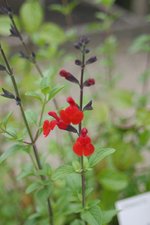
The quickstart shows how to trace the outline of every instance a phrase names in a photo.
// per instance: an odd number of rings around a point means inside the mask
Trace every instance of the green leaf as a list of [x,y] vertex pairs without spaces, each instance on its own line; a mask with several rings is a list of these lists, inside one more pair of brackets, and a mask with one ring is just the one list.
[[69,225],[84,225],[84,222],[78,219],[76,219]]
[[0,35],[9,35],[10,33],[9,29],[10,31],[10,21],[8,17],[9,16],[0,16]]
[[71,2],[64,5],[64,6],[60,4],[52,4],[50,7],[51,10],[56,11],[64,15],[68,15],[72,13],[72,12],[78,4],[78,0],[72,0]]
[[29,194],[35,191],[40,190],[43,186],[42,182],[41,181],[37,181],[33,183],[28,186],[26,190],[26,193]]
[[72,166],[70,165],[64,165],[62,166],[58,168],[57,168],[52,177],[53,180],[62,179],[67,175],[74,173],[75,173],[75,172]]
[[22,21],[23,27],[27,33],[32,33],[38,30],[43,20],[43,11],[41,6],[39,2],[40,1],[34,0],[27,0],[22,6],[20,12],[21,19]]
[[2,125],[6,128],[7,124],[13,113],[11,112],[7,114],[0,123]]
[[115,152],[115,149],[111,148],[98,148],[100,149],[96,149],[96,150],[92,156],[90,157],[89,162],[90,167],[93,167],[94,166],[106,157],[110,155]]
[[42,98],[40,93],[36,91],[29,91],[24,94],[27,96],[34,97],[35,98],[41,101],[42,101]]
[[65,86],[60,86],[62,87],[56,87],[51,90],[48,96],[48,101],[49,101],[55,97],[64,87]]
[[20,180],[24,178],[35,174],[34,173],[33,165],[27,165],[27,166],[17,177],[18,180]]
[[113,218],[117,213],[117,210],[113,209],[112,210],[102,211],[102,224],[106,224],[110,223]]
[[51,48],[57,47],[58,46],[66,41],[66,35],[64,31],[57,25],[53,23],[44,23],[39,30],[32,35],[32,39],[35,44],[40,45],[45,45],[45,43],[49,44]]
[[120,191],[127,187],[128,183],[128,179],[126,175],[123,173],[117,171],[113,171],[108,169],[102,171],[99,177],[100,180],[99,181],[104,188],[111,191]]
[[29,150],[29,146],[25,146],[17,144],[14,145],[7,150],[2,154],[1,153],[0,160],[0,165],[2,163],[8,158],[14,154],[19,151],[25,151],[25,152]]
[[110,7],[114,4],[115,0],[95,0],[96,5],[97,4],[101,4],[105,6],[106,7]]
[[31,124],[37,124],[38,117],[37,113],[33,112],[33,111],[29,109],[27,110],[26,110],[25,114],[28,122]]
[[150,35],[144,34],[145,35],[140,35],[140,37],[136,38],[134,41],[134,42],[130,48],[130,52],[133,53],[141,52],[142,51],[146,52],[150,52]]
[[41,90],[43,94],[48,94],[50,92],[51,88],[50,84],[51,82],[50,81],[50,77],[48,76],[44,76],[41,81],[40,86]]
[[95,206],[91,208],[82,212],[81,214],[81,218],[89,224],[92,225],[102,225],[102,213],[99,207],[97,206]]

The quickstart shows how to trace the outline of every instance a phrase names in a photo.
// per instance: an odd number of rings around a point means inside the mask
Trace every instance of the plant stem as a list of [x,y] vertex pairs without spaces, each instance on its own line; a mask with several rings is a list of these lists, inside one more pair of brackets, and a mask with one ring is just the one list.
[[[31,62],[33,63],[36,69],[40,76],[41,77],[43,78],[44,76],[42,71],[38,63],[35,58],[31,57],[32,52],[31,51],[28,47],[23,38],[20,31],[19,30],[16,24],[14,19],[13,14],[11,11],[9,14],[8,12],[8,15],[17,33],[17,35],[22,45],[23,46],[26,53]],[[59,109],[59,106],[56,100],[57,99],[53,99],[54,104],[57,110]],[[34,142],[38,139],[39,131],[39,129],[36,133],[34,140]],[[69,136],[72,143],[74,142],[74,141],[73,137],[71,133],[69,133]],[[5,3],[8,8],[10,8],[10,7],[7,0],[5,0]],[[41,114],[43,118],[43,115],[44,111],[43,110],[42,114]],[[45,109],[46,103],[44,106],[44,110]],[[41,119],[42,121],[42,118]]]
[[[85,48],[83,45],[82,58],[81,74],[80,83],[80,109],[82,112],[83,106],[83,80],[84,76],[85,64]],[[85,197],[86,182],[85,178],[84,163],[84,158],[85,157],[81,156],[81,162],[80,160],[81,166],[81,171],[82,169],[81,174],[82,190],[82,207],[85,208],[85,200],[86,202]],[[82,123],[80,123],[79,126],[79,135],[80,135],[82,127]]]
[[[28,134],[29,135],[33,150],[37,165],[38,169],[41,170],[42,168],[42,167],[39,156],[38,150],[34,142],[34,141],[28,122],[25,113],[24,108],[21,101],[21,97],[19,93],[18,87],[14,76],[13,71],[10,66],[6,56],[1,46],[0,45],[0,49],[1,53],[6,65],[8,71],[7,71],[9,76],[10,76],[14,89],[16,96],[16,101],[18,105],[19,105],[23,120],[27,130]],[[51,205],[51,202],[49,198],[47,199],[48,209],[50,225],[53,225],[53,213]],[[41,179],[44,180],[47,178],[45,176],[41,176]]]
[[[13,14],[12,13],[8,13],[8,15],[11,21],[13,26],[15,29],[17,33],[17,35],[19,39],[22,44],[22,45],[24,48],[26,52],[26,53],[28,56],[30,60],[35,66],[38,72],[41,77],[45,77],[44,76],[35,58],[31,57],[32,52],[30,50],[24,41],[24,40],[19,30],[18,29],[18,28],[14,20]],[[7,7],[9,7],[8,2],[7,4],[7,0],[6,3]]]

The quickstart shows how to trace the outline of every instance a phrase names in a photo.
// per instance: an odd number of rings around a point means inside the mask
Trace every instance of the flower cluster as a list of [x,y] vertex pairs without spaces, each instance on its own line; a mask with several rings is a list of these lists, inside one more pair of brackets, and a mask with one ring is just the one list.
[[[92,143],[91,142],[91,138],[87,135],[88,131],[86,128],[82,128],[82,121],[84,116],[83,111],[87,110],[91,110],[93,109],[92,105],[92,101],[89,101],[84,107],[83,104],[83,91],[84,87],[89,87],[95,84],[95,80],[93,78],[89,78],[86,80],[84,80],[84,70],[85,66],[86,66],[93,63],[97,61],[97,60],[96,56],[93,56],[85,60],[85,55],[89,53],[91,51],[86,47],[89,42],[89,38],[83,37],[74,45],[76,49],[80,51],[82,55],[81,59],[83,60],[77,59],[75,61],[75,65],[80,66],[81,70],[81,75],[80,79],[77,79],[73,74],[68,71],[64,69],[60,70],[59,75],[64,78],[68,81],[77,84],[80,89],[80,105],[78,106],[74,100],[73,98],[69,97],[68,96],[67,101],[70,105],[66,108],[61,110],[58,115],[54,112],[52,111],[48,113],[48,114],[54,118],[53,120],[49,121],[50,120],[45,120],[43,126],[43,133],[45,137],[49,135],[49,134],[56,126],[60,129],[65,130],[72,132],[77,133],[79,137],[76,140],[73,146],[73,150],[75,154],[81,157],[82,156],[90,156],[94,151],[94,147]],[[73,126],[71,125],[79,125],[79,129],[78,130]]]
[[94,147],[91,142],[91,138],[87,135],[88,131],[86,128],[83,128],[81,131],[81,133],[79,137],[77,139],[74,145],[73,146],[73,151],[79,156],[90,156],[94,151]]
[[43,133],[46,138],[49,134],[55,127],[56,126],[60,129],[67,130],[67,129],[70,125],[71,124],[77,125],[78,124],[82,121],[83,117],[84,116],[82,111],[79,108],[75,102],[73,98],[69,97],[68,96],[67,101],[69,104],[69,106],[67,108],[60,111],[59,116],[53,111],[48,112],[49,115],[55,119],[51,121],[47,120],[45,120],[43,126]]

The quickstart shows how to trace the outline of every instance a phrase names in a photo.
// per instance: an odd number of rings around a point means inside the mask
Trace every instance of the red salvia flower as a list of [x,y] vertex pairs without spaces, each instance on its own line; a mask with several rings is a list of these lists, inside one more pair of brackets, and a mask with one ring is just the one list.
[[78,107],[73,98],[69,97],[67,98],[67,102],[71,105],[65,109],[60,111],[60,117],[64,122],[69,124],[71,123],[75,125],[79,124],[82,120],[84,115],[83,114],[83,113]]
[[72,123],[73,124],[79,124],[83,118],[83,113],[78,107],[73,98],[69,97],[67,98],[67,102],[71,105],[65,109],[60,111],[60,116],[59,116],[55,113],[57,112],[51,111],[47,113],[55,119],[51,121],[45,120],[43,126],[43,133],[46,138],[48,135],[57,125],[59,129],[61,129],[66,130],[68,126]]
[[52,129],[53,130],[57,123],[56,120],[51,121],[45,120],[43,126],[43,133],[46,138]]
[[81,131],[81,133],[79,137],[77,139],[74,145],[73,146],[73,150],[75,153],[76,154],[79,156],[91,156],[89,155],[93,154],[94,150],[94,147],[91,142],[91,138],[87,135],[88,131],[86,128],[83,128]]
[[56,125],[61,129],[65,129],[64,130],[68,127],[69,124],[68,124],[63,121],[62,120],[60,117],[59,118],[55,112],[49,112],[48,114],[56,119],[51,121],[46,120],[44,121],[43,128],[43,133],[46,138],[50,132],[54,129]]

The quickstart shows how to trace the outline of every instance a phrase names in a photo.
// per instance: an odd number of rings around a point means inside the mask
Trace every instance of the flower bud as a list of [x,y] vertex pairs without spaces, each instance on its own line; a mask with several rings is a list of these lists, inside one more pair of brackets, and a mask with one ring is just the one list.
[[63,77],[67,80],[73,83],[79,84],[79,81],[69,72],[63,69],[59,72],[59,73],[61,77]]
[[95,79],[89,78],[91,79],[86,80],[83,85],[83,86],[87,87],[91,86],[95,84]]
[[86,64],[91,64],[97,61],[97,57],[95,56],[94,56],[90,58],[86,61]]
[[71,74],[69,72],[63,69],[59,72],[60,76],[61,76],[65,78],[66,78]]
[[86,128],[82,128],[81,133],[82,136],[85,137],[87,135],[88,131]]
[[75,62],[76,65],[81,66],[81,64],[82,64],[80,60],[76,59]]

